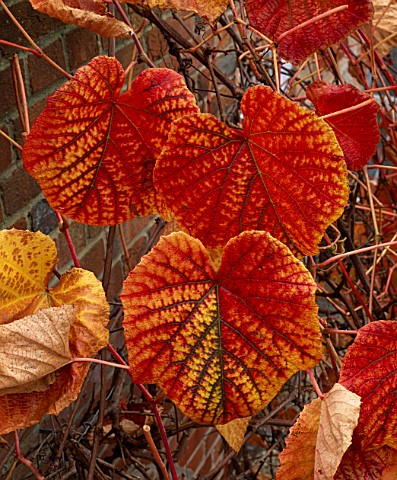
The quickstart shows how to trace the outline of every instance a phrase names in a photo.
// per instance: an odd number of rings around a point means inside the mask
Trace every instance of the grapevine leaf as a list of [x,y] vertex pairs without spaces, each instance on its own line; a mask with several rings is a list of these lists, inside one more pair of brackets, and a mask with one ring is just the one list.
[[321,412],[321,400],[318,398],[305,406],[297,421],[291,429],[288,437],[286,440],[286,446],[279,456],[280,463],[275,480],[313,480],[314,476],[315,448]]
[[16,393],[47,390],[55,380],[55,372],[70,362],[72,358],[69,347],[69,334],[70,328],[76,316],[76,311],[73,305],[65,305],[61,307],[55,307],[39,311],[34,314],[4,325],[0,325],[0,395]]
[[339,384],[335,384],[329,393],[327,393],[324,400],[321,405],[321,412],[317,436],[314,469],[314,480],[332,480],[336,472],[344,454],[351,444],[353,432],[357,424],[360,412],[360,397]]
[[375,321],[361,328],[354,343],[348,350],[342,364],[340,382],[346,388],[360,396],[362,401],[360,418],[356,430],[357,436],[362,448],[379,448],[385,445],[397,449],[397,416],[396,412],[397,392],[397,323],[390,321]]
[[124,2],[132,4],[136,4],[146,6],[153,10],[156,7],[163,9],[170,9],[188,11],[192,11],[196,13],[210,24],[214,24],[215,20],[224,13],[228,5],[228,0],[151,0],[121,0]]
[[128,38],[132,36],[132,29],[125,23],[116,19],[110,14],[106,12],[106,5],[104,1],[99,0],[29,0],[34,9],[67,23],[76,25],[82,28],[86,28],[93,31],[98,34],[105,37]]
[[349,84],[335,85],[322,81],[316,81],[306,89],[307,97],[315,106],[317,115],[322,116],[357,105],[371,99],[371,103],[367,104],[360,108],[349,112],[336,115],[326,119],[325,120],[332,128],[343,151],[347,165],[350,170],[356,170],[360,169],[368,163],[375,150],[380,138],[380,132],[377,120],[377,116],[380,106],[366,93]]
[[[49,307],[58,307],[68,304],[73,304],[77,311],[75,320],[71,326],[69,334],[69,348],[73,358],[92,357],[108,343],[108,332],[105,328],[109,318],[109,307],[101,284],[92,273],[81,269],[73,269],[62,276],[58,285],[51,290],[48,286],[49,277],[57,260],[55,245],[53,241],[39,232],[13,230],[0,231],[0,312],[1,324],[7,325]],[[62,368],[60,373],[46,392],[12,393],[0,396],[0,410],[1,414],[0,435],[39,422],[44,414],[49,413],[57,414],[77,398],[89,368],[89,363],[73,363]]]
[[325,396],[323,401],[317,398],[304,408],[297,422],[291,429],[286,442],[286,447],[280,455],[280,466],[277,473],[276,479],[289,480],[332,480],[344,454],[352,442],[352,433],[358,421],[360,401],[359,397],[339,384],[335,385]]
[[48,300],[46,290],[50,275],[58,260],[55,243],[47,236],[39,232],[20,231],[15,229],[0,231],[0,325],[29,315],[42,308],[47,308],[51,306]]
[[[397,477],[397,450],[393,449],[394,450],[391,450],[388,458],[386,467],[382,473],[382,475],[381,480],[395,480]],[[382,450],[386,448],[386,449],[389,447],[382,447],[381,451]]]
[[[246,7],[251,25],[277,43],[280,56],[295,64],[301,63],[309,56],[320,49],[324,49],[340,41],[350,33],[372,18],[373,8],[370,0],[330,0],[326,2],[319,0],[276,0],[272,1],[264,0],[247,0]],[[280,38],[282,34],[307,21],[343,5],[347,4],[348,8],[319,19]]]
[[387,478],[387,476],[383,476],[383,472],[386,473],[390,461],[394,450],[387,446],[373,450],[362,450],[358,442],[353,439],[353,443],[346,452],[336,473],[334,476],[334,480],[394,480],[396,477]]
[[183,115],[198,112],[194,97],[188,90],[179,74],[169,69],[149,69],[140,74],[126,93],[120,94],[126,75],[116,58],[102,56],[93,59],[88,65],[79,69],[73,78],[51,96],[44,110],[35,122],[23,148],[23,158],[25,169],[37,180],[50,204],[74,220],[93,225],[104,225],[117,224],[137,215],[143,216],[155,212],[164,213],[164,206],[154,190],[152,177],[155,160],[165,142],[172,121]]
[[245,118],[243,130],[231,129],[211,115],[203,114],[188,116],[174,122],[166,146],[157,162],[154,174],[156,188],[165,199],[182,228],[192,235],[199,238],[208,248],[222,247],[229,239],[243,231],[252,229],[269,231],[271,235],[283,242],[299,256],[310,255],[318,252],[318,245],[328,225],[341,215],[348,199],[347,171],[340,147],[331,128],[311,112],[264,86],[249,88],[240,106]]
[[232,447],[237,454],[241,448],[246,432],[250,422],[251,416],[246,418],[238,418],[227,423],[223,425],[217,425],[216,428],[223,437],[227,441],[228,445]]
[[[372,0],[375,12],[374,16],[373,25],[375,28],[373,32],[373,43],[376,48],[377,53],[382,57],[387,56],[393,48],[397,46],[396,17],[397,19],[397,0],[392,0],[391,2],[388,0]],[[370,34],[368,25],[363,28],[367,34]],[[379,46],[379,42],[383,42]]]
[[121,297],[125,308],[124,327],[129,358],[136,383],[158,383],[171,400],[177,404],[184,413],[199,423],[212,424],[223,424],[240,417],[248,417],[265,407],[291,375],[316,364],[321,358],[321,344],[314,293],[316,286],[310,274],[285,246],[265,232],[250,231],[230,240],[225,248],[220,269],[216,274],[208,254],[201,242],[181,232],[162,238],[158,244],[127,277]]

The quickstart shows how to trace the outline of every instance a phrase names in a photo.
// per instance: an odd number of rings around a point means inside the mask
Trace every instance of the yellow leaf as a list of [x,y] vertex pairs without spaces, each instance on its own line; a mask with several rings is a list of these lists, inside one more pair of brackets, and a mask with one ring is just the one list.
[[12,229],[0,231],[0,324],[8,323],[16,319],[22,318],[33,313],[42,308],[47,308],[51,306],[47,293],[48,280],[52,271],[58,260],[55,244],[51,238],[39,232],[31,232]]
[[47,390],[56,379],[55,372],[70,362],[72,358],[69,347],[69,332],[76,315],[76,308],[70,304],[61,307],[42,310],[34,314],[8,324],[0,326],[0,395],[6,394]]
[[246,417],[233,420],[226,424],[222,425],[216,425],[216,428],[225,439],[237,454],[238,453],[242,445],[251,417]]

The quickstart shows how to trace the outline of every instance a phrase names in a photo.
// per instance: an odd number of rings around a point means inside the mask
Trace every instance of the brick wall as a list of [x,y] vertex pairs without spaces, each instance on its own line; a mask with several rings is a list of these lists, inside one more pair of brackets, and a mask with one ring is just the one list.
[[[63,234],[59,229],[56,215],[43,196],[38,185],[23,168],[20,150],[0,135],[0,229],[16,228],[42,232],[51,236],[56,242],[59,258],[57,269],[61,274],[73,266],[70,254]],[[60,72],[45,61],[27,52],[0,44],[0,128],[18,143],[23,145],[23,132],[13,91],[10,61],[14,54],[18,55],[28,99],[28,108],[31,125],[44,108],[48,96],[66,80]],[[82,30],[63,23],[33,10],[27,0],[12,0],[5,3],[43,51],[71,74],[97,54],[107,54],[108,42],[87,30]],[[207,473],[219,458],[223,443],[221,438],[214,428],[200,428],[185,436],[177,466],[182,478],[194,478],[198,475]],[[106,249],[107,228],[93,227],[71,221],[69,230],[82,267],[92,271],[101,279]],[[128,246],[129,263],[132,268],[139,260],[148,240],[156,225],[155,218],[136,218],[121,226]],[[142,40],[148,54],[158,67],[177,68],[176,60],[168,54],[168,47],[158,28],[148,25]],[[113,264],[108,299],[112,299],[120,292],[122,282],[129,270],[127,259],[121,243],[120,232],[118,228],[115,242]],[[11,21],[5,12],[0,9],[0,39],[29,47],[29,43]],[[131,60],[133,45],[131,41],[116,41],[116,56],[125,68]],[[136,29],[141,25],[142,20],[134,14],[131,19]],[[135,67],[134,75],[138,74],[147,66],[139,64]],[[174,28],[181,27],[171,18]]]

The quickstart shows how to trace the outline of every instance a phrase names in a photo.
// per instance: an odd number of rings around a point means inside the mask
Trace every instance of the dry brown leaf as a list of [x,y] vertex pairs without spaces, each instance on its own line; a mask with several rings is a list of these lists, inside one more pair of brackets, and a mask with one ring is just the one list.
[[106,12],[105,2],[97,0],[29,0],[34,9],[67,23],[76,25],[82,28],[86,28],[104,37],[129,38],[132,33],[132,29],[125,23],[116,19],[111,15]]
[[218,17],[225,11],[228,5],[228,0],[121,0],[124,2],[132,4],[136,4],[146,6],[152,9],[158,7],[161,9],[172,9],[177,10],[192,11],[196,13],[210,24],[213,24]]
[[[100,281],[90,272],[80,269],[73,269],[62,276],[58,285],[53,289],[48,289],[48,279],[57,260],[55,245],[50,238],[38,232],[34,233],[26,231],[10,230],[0,232],[0,323],[7,324],[35,313],[40,309],[67,304],[75,305],[77,312],[76,318],[71,326],[69,337],[70,352],[73,358],[80,357],[90,358],[107,345],[108,335],[106,328],[109,316],[109,307]],[[90,365],[88,362],[74,362],[63,367],[56,376],[55,381],[46,392],[12,393],[0,396],[0,435],[38,423],[45,413],[57,414],[77,398]]]
[[322,402],[318,397],[309,404],[305,406],[297,421],[291,429],[288,437],[286,441],[286,446],[279,456],[280,463],[275,480],[312,480],[314,476],[315,448],[321,412],[321,406]]
[[[391,37],[376,48],[378,54],[382,57],[388,54],[392,48],[397,47],[397,26],[396,22],[397,16],[397,0],[392,0],[392,1],[376,28],[373,35],[373,42],[375,47],[380,42],[388,37]],[[372,23],[374,28],[389,2],[389,0],[374,0],[372,1],[375,11],[374,19]],[[366,25],[365,30],[368,35],[369,32],[369,27]]]
[[226,424],[220,425],[216,425],[216,428],[219,432],[233,449],[237,453],[238,453],[242,445],[246,432],[248,426],[251,419],[251,417],[245,417],[236,419]]
[[335,384],[322,403],[317,438],[314,467],[314,480],[332,480],[336,472],[344,454],[351,444],[353,431],[358,422],[361,401],[359,396],[351,392],[339,384]]
[[70,304],[62,307],[45,309],[24,318],[5,325],[0,325],[0,395],[25,392],[46,391],[56,380],[55,372],[70,362],[72,358],[69,347],[69,333],[71,325],[76,317],[76,308]]

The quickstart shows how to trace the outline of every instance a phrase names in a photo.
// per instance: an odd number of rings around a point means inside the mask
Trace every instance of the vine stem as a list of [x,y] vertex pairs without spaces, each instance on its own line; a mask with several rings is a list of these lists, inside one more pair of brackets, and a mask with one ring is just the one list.
[[[154,400],[152,396],[146,388],[141,384],[136,384],[142,392],[146,399],[151,405],[151,407],[155,415],[160,434],[163,441],[169,466],[173,480],[178,480],[178,478],[173,460],[171,451],[165,429],[161,417],[160,413]],[[117,359],[117,361],[123,365],[128,365],[124,360],[110,343],[108,343],[107,348],[112,355]],[[129,367],[128,373],[133,381],[131,369]]]
[[59,65],[46,55],[38,45],[34,41],[14,16],[4,3],[3,0],[0,0],[0,5],[4,10],[15,25],[21,32],[27,40],[43,59],[44,59],[63,74],[65,76],[69,79],[73,77],[67,72]]
[[327,334],[344,334],[357,335],[359,331],[355,330],[345,330],[329,328],[324,328],[324,333]]
[[69,224],[67,220],[63,215],[56,211],[56,215],[58,220],[60,230],[61,230],[64,235],[70,252],[72,257],[73,262],[76,268],[81,268],[76,252],[74,245],[69,232]]
[[319,117],[321,119],[325,119],[356,110],[361,108],[375,101],[371,98],[367,100],[358,104],[341,110],[324,115]]
[[150,427],[149,425],[144,425],[143,428],[144,435],[146,440],[153,455],[156,461],[164,476],[164,480],[169,480],[169,476],[165,466],[160,456],[151,434]]
[[4,132],[0,129],[0,135],[2,136],[7,140],[13,145],[17,148],[22,151],[22,146],[20,145],[14,140],[10,137]]
[[393,242],[388,242],[367,247],[337,255],[328,259],[323,262],[319,264],[317,264],[317,268],[323,268],[328,265],[336,261],[341,260],[349,256],[354,255],[365,252],[386,247],[393,246],[397,245],[397,241],[391,241]]
[[306,370],[314,389],[316,392],[316,393],[321,400],[324,400],[325,397],[320,388],[315,378],[311,368],[310,368]]
[[9,42],[5,40],[0,39],[0,44],[4,44],[4,45],[8,46],[22,50],[27,51],[32,54],[36,56],[38,58],[42,58],[42,54],[31,48],[16,44],[12,42]]
[[21,452],[19,439],[17,431],[14,431],[15,448],[16,454],[19,460],[22,463],[31,471],[36,478],[40,480],[44,480],[45,478],[36,468],[31,461],[27,459],[23,456]]
[[313,23],[324,18],[326,18],[337,12],[342,11],[348,8],[348,5],[344,5],[337,7],[330,10],[312,18],[296,26],[289,30],[288,30],[279,36],[275,42],[279,44],[281,41],[283,39],[288,35]]
[[72,362],[87,362],[99,364],[122,369],[128,370],[131,368],[127,365],[123,365],[116,363],[110,362],[103,360],[92,358],[76,357],[78,358],[73,358]]

